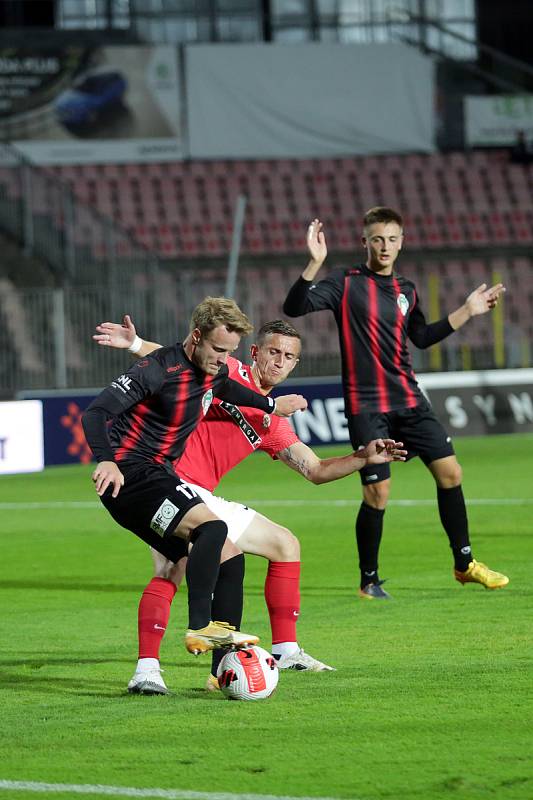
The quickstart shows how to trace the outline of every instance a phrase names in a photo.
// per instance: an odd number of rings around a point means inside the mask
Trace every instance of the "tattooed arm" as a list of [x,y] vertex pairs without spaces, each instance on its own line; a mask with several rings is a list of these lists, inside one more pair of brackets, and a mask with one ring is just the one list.
[[349,475],[363,468],[368,464],[374,464],[405,460],[406,451],[400,449],[402,444],[389,439],[372,441],[363,449],[345,456],[320,459],[314,451],[302,442],[298,441],[278,453],[278,458],[289,467],[299,473],[308,480],[315,484],[327,483]]

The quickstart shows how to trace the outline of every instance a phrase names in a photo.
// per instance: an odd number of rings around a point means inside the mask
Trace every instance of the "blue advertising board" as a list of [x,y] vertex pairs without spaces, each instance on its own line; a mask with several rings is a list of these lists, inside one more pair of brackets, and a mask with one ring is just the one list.
[[24,396],[42,400],[43,414],[44,446],[44,458],[45,466],[73,463],[89,463],[93,458],[85,439],[81,423],[81,415],[96,395],[99,390],[86,390],[87,394],[78,395],[73,392],[57,393],[44,392],[40,394],[31,392]]
[[[452,435],[484,435],[496,433],[533,432],[533,369],[476,372],[437,373],[418,376],[420,385],[430,400],[437,416]],[[19,397],[40,399],[43,404],[44,445],[45,465],[90,462],[91,454],[84,437],[81,422],[81,414],[100,390],[87,389],[82,392],[36,392],[20,393]],[[308,401],[308,411],[294,415],[291,421],[299,438],[309,446],[342,444],[350,446],[340,379],[341,378],[307,379],[289,381],[277,390],[276,394],[302,393]]]

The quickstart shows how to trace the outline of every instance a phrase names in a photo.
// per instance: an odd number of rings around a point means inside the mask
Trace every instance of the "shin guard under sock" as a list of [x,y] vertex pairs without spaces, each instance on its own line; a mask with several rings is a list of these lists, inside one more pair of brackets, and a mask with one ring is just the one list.
[[265,598],[270,618],[273,644],[284,642],[297,642],[296,625],[300,610],[300,561],[296,562],[270,562],[265,583]]
[[[238,630],[241,624],[243,604],[243,583],[245,571],[245,560],[243,554],[239,554],[221,563],[212,603],[212,620],[227,622]],[[212,651],[211,674],[216,677],[217,669],[220,661],[227,651],[219,648]]]
[[462,487],[460,485],[452,488],[446,488],[437,487],[438,507],[441,521],[449,540],[454,557],[454,567],[460,571],[466,571],[473,558],[471,550],[468,527],[468,520]]
[[144,590],[139,603],[138,612],[138,623],[139,659],[144,658],[159,659],[160,646],[168,623],[172,601],[176,592],[176,587],[173,582],[156,576],[149,582]]
[[189,603],[189,628],[196,630],[206,626],[211,621],[211,605],[219,570],[221,553],[227,534],[227,526],[222,520],[212,520],[202,524],[192,531],[191,538],[193,545],[188,557],[186,569]]
[[362,502],[357,516],[355,530],[361,576],[360,588],[372,583],[377,583],[379,579],[378,574],[378,555],[382,534],[385,509],[377,509]]

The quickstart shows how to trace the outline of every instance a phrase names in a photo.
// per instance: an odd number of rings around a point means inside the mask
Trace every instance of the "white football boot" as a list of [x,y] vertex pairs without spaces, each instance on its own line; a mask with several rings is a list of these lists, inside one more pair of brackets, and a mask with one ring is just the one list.
[[149,669],[151,670],[137,671],[135,672],[127,687],[128,692],[135,694],[152,695],[160,695],[171,694],[166,686],[159,669]]
[[290,655],[280,657],[276,662],[278,670],[289,669],[299,671],[310,671],[314,672],[327,671],[334,671],[336,669],[312,657],[300,648]]

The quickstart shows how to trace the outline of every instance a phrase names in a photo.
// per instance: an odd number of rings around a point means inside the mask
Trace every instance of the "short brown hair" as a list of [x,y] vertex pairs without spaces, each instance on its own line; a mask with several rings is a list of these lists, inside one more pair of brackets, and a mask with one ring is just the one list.
[[294,327],[294,326],[282,319],[277,319],[263,324],[259,330],[256,337],[256,344],[261,345],[265,342],[267,336],[274,334],[278,334],[294,338],[296,338],[301,341],[301,335]]
[[225,326],[228,332],[234,332],[242,336],[248,335],[254,330],[250,321],[233,300],[225,297],[206,297],[194,310],[191,317],[190,330],[198,329],[203,336],[220,326]]
[[389,223],[393,222],[398,224],[400,228],[403,228],[403,219],[399,212],[389,207],[381,206],[377,206],[368,210],[364,216],[363,221],[363,225],[365,229],[371,225],[378,223]]

